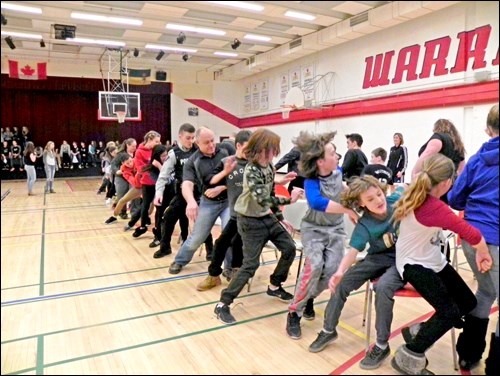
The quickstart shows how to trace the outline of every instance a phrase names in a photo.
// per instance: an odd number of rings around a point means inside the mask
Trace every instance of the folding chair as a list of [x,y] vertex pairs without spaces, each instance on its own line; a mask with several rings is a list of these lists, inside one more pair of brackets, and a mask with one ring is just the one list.
[[[371,329],[371,317],[373,296],[373,292],[377,281],[373,281],[375,282],[370,282],[369,288],[368,301],[367,319],[366,342],[366,352],[369,352]],[[407,283],[404,287],[396,291],[394,297],[421,298],[421,295],[415,289],[411,284]],[[458,357],[455,348],[456,338],[455,329],[453,326],[450,331],[451,335],[451,346],[453,361],[454,369],[457,370],[459,369],[458,361]]]

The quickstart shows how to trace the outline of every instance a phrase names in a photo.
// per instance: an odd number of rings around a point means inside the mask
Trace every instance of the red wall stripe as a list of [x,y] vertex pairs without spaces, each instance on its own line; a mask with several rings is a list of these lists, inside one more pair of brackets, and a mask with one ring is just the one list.
[[499,100],[499,80],[467,84],[423,91],[352,101],[325,106],[317,109],[307,109],[291,111],[288,119],[282,119],[281,112],[273,114],[243,118],[239,118],[205,100],[197,99],[185,99],[189,102],[201,108],[239,128],[244,128],[266,126],[335,118],[422,109],[470,105],[495,102]]

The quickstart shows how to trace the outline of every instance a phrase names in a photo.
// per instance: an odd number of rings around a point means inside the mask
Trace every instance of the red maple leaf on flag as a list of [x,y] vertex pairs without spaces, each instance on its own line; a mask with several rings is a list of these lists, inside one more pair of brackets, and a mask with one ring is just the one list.
[[25,67],[21,69],[21,71],[24,75],[31,76],[35,73],[35,71],[30,65],[26,65]]

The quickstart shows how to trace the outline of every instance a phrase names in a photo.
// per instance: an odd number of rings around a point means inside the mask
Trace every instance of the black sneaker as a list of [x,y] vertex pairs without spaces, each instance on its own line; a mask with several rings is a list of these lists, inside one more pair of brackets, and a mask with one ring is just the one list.
[[225,324],[230,325],[237,323],[235,319],[230,312],[230,307],[225,304],[221,306],[216,305],[214,312],[218,320]]
[[105,222],[105,224],[110,224],[118,220],[117,219],[117,218],[113,216],[109,217]]
[[169,273],[172,274],[177,274],[182,270],[183,266],[174,262],[170,265],[169,269]]
[[287,318],[286,331],[289,337],[293,339],[300,339],[301,337],[301,332],[300,321],[301,319],[296,312],[289,312],[287,316]]
[[361,360],[360,364],[360,368],[364,369],[369,370],[375,369],[379,367],[384,359],[390,354],[390,349],[389,345],[384,349],[382,349],[375,344],[366,354],[365,358]]
[[164,249],[160,248],[159,250],[154,253],[153,257],[155,258],[159,258],[172,254],[172,250],[170,249]]
[[132,235],[132,236],[136,238],[147,232],[147,227],[142,227],[143,226],[136,228],[136,229]]
[[160,240],[155,238],[149,245],[150,248],[154,248],[160,246]]
[[289,302],[293,299],[293,295],[287,292],[280,286],[279,288],[275,290],[271,290],[269,286],[267,290],[267,295],[274,297],[276,297],[280,300],[284,302]]
[[303,318],[307,320],[314,320],[315,318],[314,304],[314,300],[313,298],[309,298],[307,302],[303,314]]
[[334,331],[331,333],[327,333],[322,330],[318,333],[318,336],[314,342],[309,346],[309,351],[315,353],[322,351],[326,346],[338,338],[338,335],[336,331]]

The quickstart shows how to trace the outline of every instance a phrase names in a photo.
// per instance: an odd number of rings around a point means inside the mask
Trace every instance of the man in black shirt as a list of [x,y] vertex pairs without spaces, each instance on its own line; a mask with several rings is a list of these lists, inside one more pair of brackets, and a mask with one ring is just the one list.
[[355,176],[360,176],[363,169],[368,163],[366,155],[362,152],[361,147],[363,143],[363,139],[361,135],[356,133],[346,135],[347,140],[347,144],[348,150],[344,158],[344,161],[342,165],[343,176],[343,180],[346,181]]
[[[227,151],[216,147],[214,139],[214,132],[207,128],[201,127],[195,132],[195,139],[199,148],[185,163],[183,173],[182,193],[187,203],[186,214],[189,220],[194,221],[194,226],[193,230],[178,252],[173,263],[169,267],[169,274],[178,274],[191,260],[194,254],[210,232],[218,216],[221,220],[221,228],[225,227],[230,218],[225,181],[225,178],[215,185],[209,184],[223,158],[228,156]],[[201,196],[199,205],[195,196],[195,186],[200,190]]]

